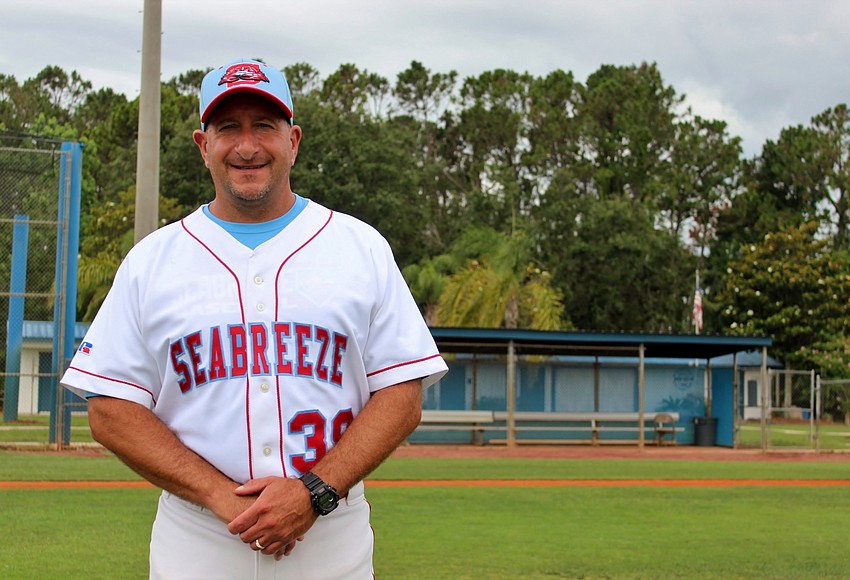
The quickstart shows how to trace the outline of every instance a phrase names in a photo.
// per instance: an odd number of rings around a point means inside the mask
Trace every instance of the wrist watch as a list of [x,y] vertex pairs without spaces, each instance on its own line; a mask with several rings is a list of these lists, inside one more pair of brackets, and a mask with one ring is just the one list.
[[306,472],[300,479],[308,489],[311,495],[312,508],[320,515],[326,515],[332,512],[338,505],[339,499],[339,495],[334,487],[326,483],[320,478],[311,472]]

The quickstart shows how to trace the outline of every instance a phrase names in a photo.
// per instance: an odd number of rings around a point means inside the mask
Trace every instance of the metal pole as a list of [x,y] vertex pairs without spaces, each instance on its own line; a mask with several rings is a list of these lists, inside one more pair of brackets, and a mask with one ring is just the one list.
[[6,333],[7,338],[5,376],[4,386],[5,390],[3,412],[3,421],[13,421],[18,419],[21,355],[23,340],[23,330],[29,233],[29,217],[25,215],[15,215],[13,228],[11,270],[10,293]]
[[[67,220],[64,230],[65,236],[63,261],[65,269],[64,281],[62,291],[65,313],[62,320],[63,325],[61,330],[63,334],[61,358],[61,373],[65,372],[76,350],[75,337],[77,293],[78,256],[79,251],[83,144],[66,142],[62,148],[70,153],[70,188],[68,192],[68,202],[65,209]],[[62,444],[66,446],[70,444],[71,432],[71,408],[75,400],[80,401],[77,396],[61,387],[58,382],[61,374],[57,376],[57,393],[63,400]]]
[[516,446],[516,434],[514,413],[515,409],[516,373],[516,360],[515,345],[512,339],[508,342],[507,379],[507,446],[512,447]]
[[639,428],[638,432],[639,436],[639,448],[643,449],[645,442],[644,423],[645,401],[645,345],[641,342],[639,349],[639,408],[638,412],[639,416]]
[[157,229],[159,188],[159,166],[161,91],[161,31],[162,11],[161,0],[144,0],[142,60],[141,87],[139,105],[134,237],[136,243],[148,234]]
[[815,425],[815,431],[816,451],[819,452],[821,447],[820,432],[821,417],[822,399],[823,395],[822,386],[822,380],[819,374],[816,377],[816,388],[815,407],[812,411],[812,414],[816,416]]
[[737,449],[740,445],[740,428],[741,420],[739,416],[740,414],[740,403],[739,405],[740,389],[739,374],[737,358],[737,352],[733,354],[733,448]]
[[55,271],[55,297],[54,306],[51,375],[49,401],[51,409],[49,443],[60,448],[63,444],[63,434],[65,430],[65,406],[59,382],[64,370],[65,320],[68,312],[66,308],[67,298],[64,293],[66,287],[68,274],[66,263],[68,256],[68,234],[72,181],[72,151],[71,144],[67,142],[62,144],[60,168],[60,183],[57,219],[59,223],[57,229]]
[[761,443],[762,451],[767,451],[767,425],[768,403],[770,395],[770,388],[768,384],[767,359],[767,349],[763,346],[762,353],[761,378],[761,390],[762,394],[761,407]]
[[811,369],[810,382],[810,393],[809,416],[809,446],[811,447],[815,437],[814,426],[814,405],[816,385],[816,378],[815,371]]

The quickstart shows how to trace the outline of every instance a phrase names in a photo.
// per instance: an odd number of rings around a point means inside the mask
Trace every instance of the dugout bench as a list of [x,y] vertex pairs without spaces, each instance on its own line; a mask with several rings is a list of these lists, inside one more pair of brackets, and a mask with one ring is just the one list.
[[[677,426],[679,414],[675,412],[648,412],[643,414],[643,426],[639,425],[641,415],[636,412],[514,412],[513,417],[517,444],[639,444],[639,430],[644,430],[645,442],[653,442],[657,445],[676,444],[676,433],[684,429]],[[457,410],[424,410],[417,431],[469,431],[473,443],[485,443],[485,432],[501,432],[507,434],[509,417],[507,411]],[[519,436],[535,432],[540,434],[565,433],[586,434],[590,437],[533,438]],[[504,444],[507,440],[503,438],[489,438],[487,442]]]

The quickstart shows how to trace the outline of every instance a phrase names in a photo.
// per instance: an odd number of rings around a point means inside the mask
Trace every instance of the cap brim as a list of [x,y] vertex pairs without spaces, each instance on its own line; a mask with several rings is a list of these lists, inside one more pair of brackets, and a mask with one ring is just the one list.
[[248,93],[257,95],[262,97],[278,106],[284,114],[285,119],[290,123],[292,118],[292,112],[284,102],[272,94],[265,90],[248,85],[242,86],[235,86],[223,92],[217,96],[207,105],[201,118],[201,123],[205,124],[213,111],[222,101],[228,97],[238,93]]

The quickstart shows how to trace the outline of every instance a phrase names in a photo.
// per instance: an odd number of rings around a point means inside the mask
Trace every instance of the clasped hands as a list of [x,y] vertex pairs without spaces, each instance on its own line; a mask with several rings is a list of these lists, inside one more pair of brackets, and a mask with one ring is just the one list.
[[234,490],[238,506],[231,513],[239,514],[228,523],[230,533],[239,535],[241,540],[263,554],[272,555],[278,560],[290,554],[297,544],[316,521],[318,514],[313,510],[309,492],[299,479],[276,477],[265,477],[248,481]]

